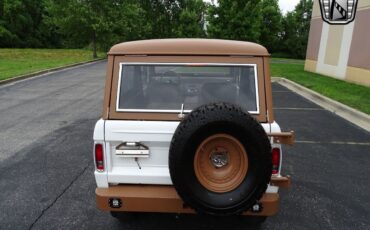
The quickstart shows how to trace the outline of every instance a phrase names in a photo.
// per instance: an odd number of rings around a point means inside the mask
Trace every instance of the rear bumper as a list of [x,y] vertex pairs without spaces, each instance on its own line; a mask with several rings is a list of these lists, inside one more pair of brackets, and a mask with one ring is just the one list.
[[[189,207],[185,205],[173,186],[155,185],[119,185],[115,186],[112,186],[108,188],[96,188],[96,200],[98,208],[104,211],[142,212],[180,213],[195,213],[195,211]],[[262,206],[262,211],[258,212],[246,211],[241,215],[270,216],[274,215],[278,212],[279,199],[279,195],[276,193],[265,193],[259,201]],[[290,177],[279,177],[279,180],[272,178],[271,184],[278,186],[287,187],[290,185]],[[120,208],[114,208],[110,207],[111,199],[120,199],[121,203]]]
[[288,176],[272,176],[271,179],[271,185],[279,187],[285,189],[289,188],[291,185],[291,178],[288,174]]

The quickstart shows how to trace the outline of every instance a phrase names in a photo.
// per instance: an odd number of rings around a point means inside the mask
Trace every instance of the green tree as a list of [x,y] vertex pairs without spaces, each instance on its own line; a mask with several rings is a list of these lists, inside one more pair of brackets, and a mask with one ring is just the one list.
[[146,34],[146,37],[151,38],[162,38],[185,37],[200,37],[204,36],[204,17],[206,10],[206,4],[201,0],[140,0],[139,3],[144,12],[142,16],[150,25]]
[[14,41],[16,38],[15,34],[14,34],[10,31],[8,29],[6,25],[7,25],[7,23],[4,17],[4,0],[0,0],[0,47],[11,47],[12,41]]
[[49,35],[42,32],[41,28],[43,27],[44,23],[43,19],[44,7],[43,1],[35,0],[2,0],[0,3],[0,47],[40,47],[44,46],[43,41],[50,41],[47,39],[43,39]]
[[181,8],[181,11],[179,15],[178,21],[175,23],[179,24],[173,28],[176,37],[186,37],[190,38],[199,37],[205,37],[204,24],[204,19],[206,8],[206,4],[201,0],[189,0],[185,2]]
[[140,5],[145,12],[142,16],[144,17],[146,21],[150,23],[151,28],[148,34],[148,38],[167,38],[176,37],[174,32],[174,28],[178,25],[178,22],[180,17],[181,9],[183,5],[186,0],[140,0]]
[[47,5],[47,9],[50,15],[49,19],[49,23],[56,25],[60,32],[68,37],[69,43],[77,46],[91,42],[93,50],[93,57],[97,58],[97,43],[106,37],[110,30],[110,23],[108,19],[111,10],[108,7],[107,1],[91,0],[54,0],[50,0]]
[[50,15],[48,23],[55,24],[60,32],[66,36],[68,46],[83,47],[87,44],[92,45],[93,57],[96,58],[98,48],[102,49],[106,49],[113,44],[117,42],[144,38],[145,30],[149,29],[143,17],[144,11],[136,1],[120,0],[48,0],[47,9]]
[[261,10],[262,18],[262,24],[260,32],[261,33],[260,38],[260,42],[271,52],[280,51],[282,39],[281,40],[282,22],[282,15],[278,4],[278,0],[262,0],[262,12]]
[[138,4],[135,0],[131,1],[121,1],[117,8],[112,9],[112,14],[109,20],[111,20],[110,34],[108,38],[104,40],[102,48],[106,50],[111,46],[119,42],[137,40],[145,39],[149,37],[153,26],[155,26],[144,17],[146,13],[139,3]]
[[260,39],[261,34],[260,29],[262,24],[262,20],[261,7],[262,7],[261,0],[219,0],[217,5],[211,5],[208,12],[209,16],[208,18],[209,24],[207,31],[210,37],[227,39],[251,41],[258,42]]
[[307,44],[308,40],[308,36],[312,12],[313,0],[300,0],[300,1],[293,12],[288,12],[286,16],[284,17],[283,22],[283,34],[284,48],[292,57],[297,58],[304,58],[306,54]]

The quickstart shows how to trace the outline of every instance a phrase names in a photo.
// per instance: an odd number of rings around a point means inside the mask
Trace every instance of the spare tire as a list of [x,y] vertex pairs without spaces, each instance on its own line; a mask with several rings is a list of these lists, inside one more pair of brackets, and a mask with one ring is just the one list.
[[172,182],[179,195],[185,203],[200,213],[219,215],[229,215],[238,214],[252,207],[261,197],[265,191],[270,180],[272,171],[271,144],[262,126],[246,111],[240,107],[229,103],[213,103],[195,108],[178,126],[172,139],[169,152],[169,166]]

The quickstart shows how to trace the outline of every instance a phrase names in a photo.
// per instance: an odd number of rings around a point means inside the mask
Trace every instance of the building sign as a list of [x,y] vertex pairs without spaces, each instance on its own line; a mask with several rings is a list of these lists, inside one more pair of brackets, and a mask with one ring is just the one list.
[[324,21],[330,24],[336,24],[340,25],[347,24],[351,22],[355,19],[356,10],[357,8],[357,4],[358,0],[319,0],[320,4],[322,17]]

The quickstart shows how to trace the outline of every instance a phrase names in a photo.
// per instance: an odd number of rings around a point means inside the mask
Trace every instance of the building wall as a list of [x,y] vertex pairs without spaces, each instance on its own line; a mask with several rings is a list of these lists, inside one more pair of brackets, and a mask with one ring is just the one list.
[[305,68],[306,71],[314,72],[365,85],[370,86],[370,0],[359,0],[355,21],[346,25],[331,25],[322,21],[319,2],[315,0],[314,3],[310,30],[306,57]]

